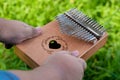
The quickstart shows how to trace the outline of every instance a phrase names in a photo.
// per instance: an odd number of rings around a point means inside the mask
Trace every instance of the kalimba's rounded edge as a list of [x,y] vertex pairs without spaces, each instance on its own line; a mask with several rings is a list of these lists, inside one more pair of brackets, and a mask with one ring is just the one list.
[[22,60],[29,66],[32,68],[35,68],[41,65],[38,64],[34,61],[21,50],[20,50],[19,46],[14,46],[14,53]]

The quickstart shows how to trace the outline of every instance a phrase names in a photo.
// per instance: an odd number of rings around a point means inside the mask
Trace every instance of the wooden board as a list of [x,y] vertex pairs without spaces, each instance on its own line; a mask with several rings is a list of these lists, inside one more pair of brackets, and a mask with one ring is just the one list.
[[[106,33],[102,36],[100,40],[99,40],[94,44],[86,42],[82,40],[78,39],[74,37],[69,36],[61,33],[59,28],[60,28],[58,23],[57,21],[53,21],[49,23],[43,27],[42,28],[42,35],[39,36],[35,38],[25,41],[22,43],[15,46],[15,53],[24,61],[32,68],[34,68],[40,65],[45,61],[43,60],[46,60],[49,55],[53,54],[53,52],[64,50],[75,51],[73,50],[78,50],[80,53],[79,57],[80,57],[86,60],[91,57],[94,53],[106,43],[107,37],[107,33]],[[56,42],[53,41],[56,41],[57,42],[56,49],[55,48],[52,44]]]

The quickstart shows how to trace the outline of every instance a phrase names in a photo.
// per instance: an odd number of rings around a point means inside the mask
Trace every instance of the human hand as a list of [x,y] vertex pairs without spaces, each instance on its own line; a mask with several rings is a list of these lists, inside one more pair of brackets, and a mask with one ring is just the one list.
[[20,79],[21,80],[82,80],[83,74],[84,76],[84,71],[86,67],[86,64],[84,60],[80,58],[76,58],[77,55],[78,57],[79,53],[78,51],[71,52],[67,51],[59,51],[61,52],[57,52],[49,56],[47,59],[41,66],[29,71],[25,71],[15,70],[9,71],[11,72],[18,76]]
[[10,20],[0,19],[0,42],[4,43],[5,44],[5,48],[9,49],[10,48],[14,45],[22,42],[27,39],[29,39],[37,36],[41,33],[41,29],[39,28],[34,28],[29,25],[26,24],[20,21],[14,20]]
[[[36,76],[34,80],[38,80],[42,79],[47,80],[52,80],[50,79],[55,80],[82,80],[83,74],[84,76],[84,71],[86,67],[86,64],[84,60],[80,58],[76,58],[77,55],[78,57],[79,53],[78,51],[71,52],[67,51],[61,51],[59,52],[58,52],[48,57],[48,58],[41,66],[37,68],[32,71],[34,73],[31,75],[38,75],[39,73],[39,76]],[[42,78],[39,77],[41,76]]]

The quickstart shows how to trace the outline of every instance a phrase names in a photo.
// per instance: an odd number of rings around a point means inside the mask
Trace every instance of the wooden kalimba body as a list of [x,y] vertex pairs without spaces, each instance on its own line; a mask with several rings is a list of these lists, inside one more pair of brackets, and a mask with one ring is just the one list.
[[104,34],[97,42],[93,44],[93,43],[86,42],[77,38],[73,37],[63,34],[60,32],[60,28],[58,23],[55,19],[55,21],[53,21],[47,24],[43,27],[42,28],[42,34],[39,36],[32,39],[27,40],[22,43],[15,46],[15,53],[25,62],[32,68],[34,68],[41,65],[44,61],[45,59],[46,61],[47,57],[53,54],[53,52],[64,50],[72,51],[77,50],[81,53],[80,54],[79,57],[84,59],[85,60],[86,60],[91,57],[94,53],[106,43],[107,37],[107,33]]

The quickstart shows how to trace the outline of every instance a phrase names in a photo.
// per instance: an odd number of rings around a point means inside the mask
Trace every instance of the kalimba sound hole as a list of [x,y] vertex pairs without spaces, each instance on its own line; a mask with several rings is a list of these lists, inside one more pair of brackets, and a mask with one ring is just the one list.
[[49,48],[52,49],[59,49],[61,46],[61,44],[54,40],[51,40],[49,43]]

